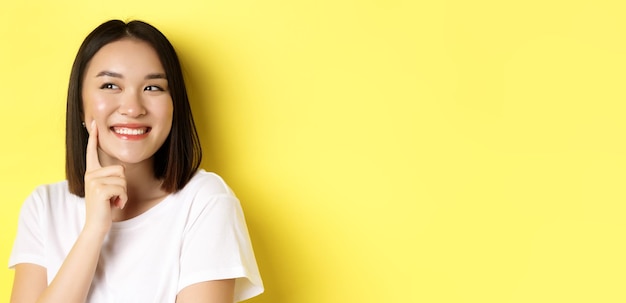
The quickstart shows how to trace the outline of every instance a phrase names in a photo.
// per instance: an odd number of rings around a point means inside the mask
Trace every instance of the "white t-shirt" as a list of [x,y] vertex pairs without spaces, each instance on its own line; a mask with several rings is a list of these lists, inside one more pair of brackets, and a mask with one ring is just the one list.
[[[104,242],[94,278],[90,290],[87,302],[93,303],[108,302],[175,302],[177,293],[187,286],[204,281],[235,278],[235,303],[263,293],[263,286],[249,237],[243,213],[238,199],[218,175],[199,170],[182,190],[169,196],[143,214],[128,220],[114,223]],[[85,199],[69,193],[67,181],[57,183],[38,187],[27,199],[22,207],[18,225],[17,235],[9,263],[11,268],[20,263],[32,263],[47,268],[48,284],[54,278],[81,231],[85,221]]]

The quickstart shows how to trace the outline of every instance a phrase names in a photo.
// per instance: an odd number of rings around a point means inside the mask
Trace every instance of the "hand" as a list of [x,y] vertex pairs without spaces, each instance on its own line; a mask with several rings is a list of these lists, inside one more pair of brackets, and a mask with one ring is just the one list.
[[105,234],[109,231],[112,224],[112,216],[111,214],[113,207],[123,209],[128,199],[126,179],[123,166],[117,165],[102,167],[99,160],[98,153],[98,130],[95,121],[92,121],[87,145],[86,156],[86,172],[84,177],[85,185],[86,220],[84,228],[97,231]]

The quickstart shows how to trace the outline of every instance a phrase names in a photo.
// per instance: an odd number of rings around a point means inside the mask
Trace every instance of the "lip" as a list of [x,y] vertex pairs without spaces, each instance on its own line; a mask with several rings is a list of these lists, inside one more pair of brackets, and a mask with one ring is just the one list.
[[111,126],[110,125],[109,129],[115,136],[123,140],[140,140],[146,138],[149,134],[152,128],[146,125],[138,124],[115,124]]

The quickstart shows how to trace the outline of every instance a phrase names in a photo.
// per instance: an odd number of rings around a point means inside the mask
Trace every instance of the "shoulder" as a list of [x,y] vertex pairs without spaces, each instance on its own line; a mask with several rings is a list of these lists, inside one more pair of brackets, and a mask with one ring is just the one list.
[[22,216],[28,216],[47,217],[46,213],[65,213],[77,206],[77,202],[82,200],[81,198],[70,193],[68,186],[67,181],[63,181],[54,183],[37,186],[24,201],[21,209]]
[[65,180],[57,182],[41,185],[36,187],[33,193],[35,193],[43,195],[72,195],[69,191],[68,182]]
[[37,186],[31,193],[28,197],[26,201],[32,203],[48,204],[52,201],[68,201],[70,197],[80,198],[69,192],[68,184],[66,180],[54,183],[46,184]]
[[187,223],[185,227],[185,234],[192,230],[203,230],[205,231],[216,230],[216,226],[226,226],[230,224],[228,222],[239,216],[240,208],[240,204],[238,199],[230,188],[220,176],[214,173],[199,170],[185,187],[174,196],[178,201],[179,209],[184,216]]
[[69,191],[68,182],[64,180],[59,182],[41,185],[35,188],[31,195],[32,198],[38,199],[42,202],[49,203],[53,202],[53,205],[60,206],[66,203],[71,203],[75,204],[77,200],[83,199],[73,194]]
[[200,168],[188,183],[181,191],[182,194],[195,196],[199,194],[203,196],[210,196],[225,195],[234,196],[234,193],[224,180],[220,176],[215,173],[206,171]]

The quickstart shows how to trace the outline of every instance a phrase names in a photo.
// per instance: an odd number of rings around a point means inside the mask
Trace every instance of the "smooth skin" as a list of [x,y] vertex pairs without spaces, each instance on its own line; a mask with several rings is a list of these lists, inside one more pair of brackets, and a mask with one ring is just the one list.
[[[85,190],[86,222],[75,243],[55,277],[48,286],[46,269],[38,265],[25,263],[16,265],[11,303],[53,302],[85,302],[93,279],[104,239],[114,222],[129,219],[143,213],[164,199],[169,194],[161,190],[160,181],[155,179],[152,168],[153,155],[163,143],[171,127],[172,105],[165,78],[154,77],[164,72],[156,52],[145,42],[129,39],[123,39],[104,46],[92,59],[86,71],[83,92],[85,120],[89,128],[89,136],[86,159]],[[176,303],[233,303],[235,279],[198,282],[181,290],[176,299]],[[113,128],[121,122],[150,127],[149,140],[122,140],[114,134]]]

